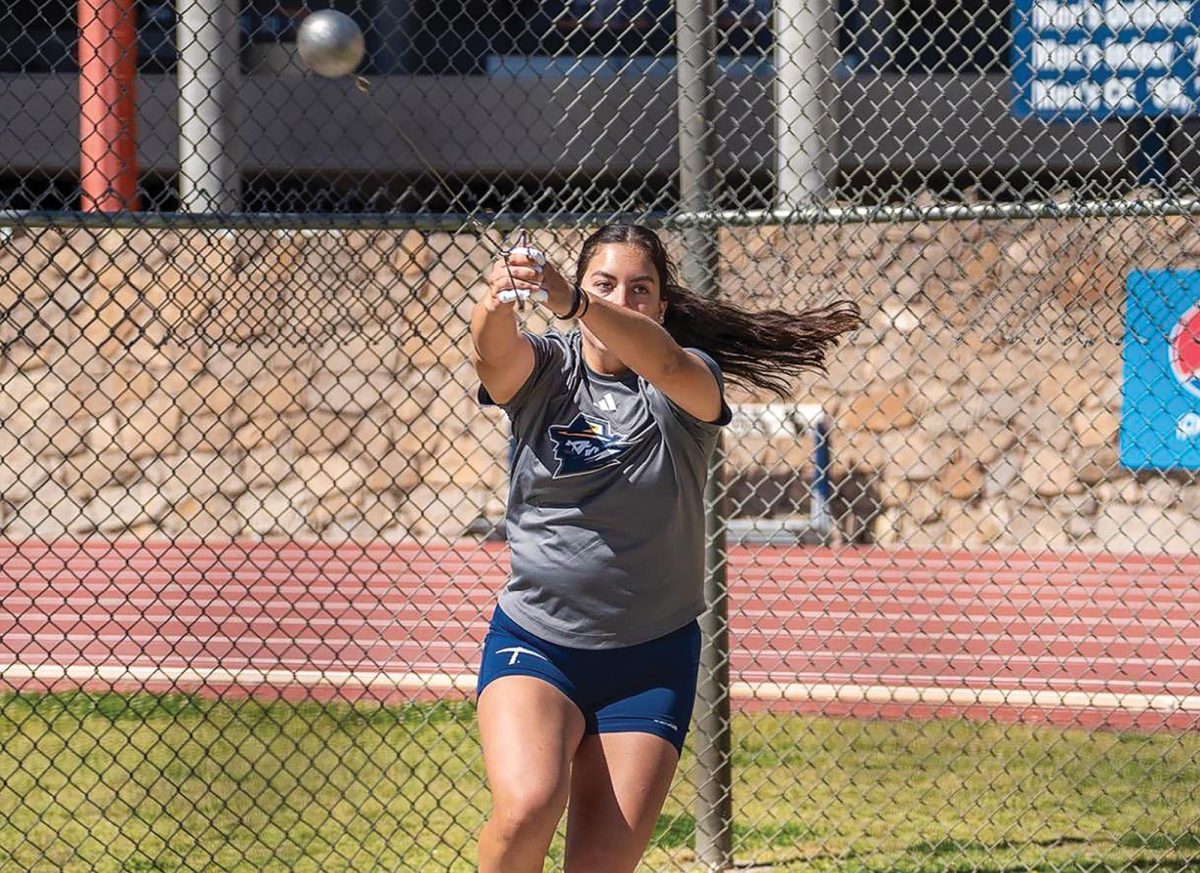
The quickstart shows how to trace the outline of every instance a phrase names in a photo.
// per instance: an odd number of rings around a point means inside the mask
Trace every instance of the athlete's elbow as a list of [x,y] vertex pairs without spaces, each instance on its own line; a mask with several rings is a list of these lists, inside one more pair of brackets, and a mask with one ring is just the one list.
[[485,359],[473,344],[467,356],[469,362],[476,373],[479,374],[481,367],[485,366]]
[[515,330],[510,336],[495,330],[488,330],[485,325],[473,326],[470,335],[470,341],[467,357],[477,370],[482,366],[497,365],[508,359],[512,354],[519,341]]
[[653,383],[657,380],[670,380],[683,372],[688,362],[688,354],[682,349],[677,347],[666,351],[651,364],[653,375],[645,374],[645,378]]
[[486,363],[485,355],[481,348],[482,344],[482,337],[478,336],[476,332],[472,331],[470,335],[469,347],[466,351],[466,357],[477,372],[481,366]]

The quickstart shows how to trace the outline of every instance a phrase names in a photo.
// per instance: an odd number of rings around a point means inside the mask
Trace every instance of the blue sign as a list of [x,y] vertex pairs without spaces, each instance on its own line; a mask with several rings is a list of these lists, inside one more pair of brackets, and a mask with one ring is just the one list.
[[1157,270],[1129,273],[1126,284],[1123,397],[1120,431],[1120,459],[1123,466],[1133,469],[1200,469],[1200,270]]
[[1035,116],[1048,120],[1101,119],[1193,114],[1200,105],[1200,0],[1016,0],[1013,15],[1013,74],[1015,90],[1014,111],[1019,116]]

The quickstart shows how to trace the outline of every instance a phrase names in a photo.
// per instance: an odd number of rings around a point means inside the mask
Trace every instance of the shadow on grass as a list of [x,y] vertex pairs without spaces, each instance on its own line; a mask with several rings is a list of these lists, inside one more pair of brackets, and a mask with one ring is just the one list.
[[385,729],[398,726],[457,723],[472,726],[475,718],[475,704],[465,701],[442,701],[381,706],[369,702],[256,700],[252,698],[228,698],[218,699],[183,693],[166,694],[72,691],[53,693],[0,691],[0,726],[6,723],[17,726],[31,718],[43,723],[80,722],[87,718],[102,718],[114,723],[129,722],[151,723],[161,720],[202,720],[236,721],[249,729],[262,722],[280,723],[295,718],[311,723],[319,721],[350,732],[367,728]]
[[1050,868],[1060,873],[1152,873],[1157,870],[1166,873],[1178,873],[1197,870],[1196,859],[1166,859],[1159,857],[1136,857],[1119,860],[1105,860],[1076,857],[1052,864],[1045,862],[1007,864],[993,864],[978,860],[965,860],[960,863],[932,862],[926,865],[903,862],[865,869],[895,871],[899,873],[999,873],[1040,873]]
[[[1109,841],[1104,839],[1066,836],[1017,842],[983,843],[969,839],[945,839],[932,843],[915,843],[904,852],[914,862],[912,869],[922,868],[914,855],[931,860],[939,873],[1033,873],[1048,866],[1048,862],[1020,863],[988,863],[985,858],[1005,850],[1014,853],[1033,847],[1044,849],[1067,847],[1083,847],[1098,843],[1129,849],[1139,849],[1183,854],[1175,857],[1159,855],[1126,857],[1117,861],[1077,855],[1054,863],[1055,870],[1065,873],[1107,873],[1117,871],[1193,871],[1200,868],[1200,857],[1195,851],[1200,848],[1200,835],[1192,830],[1174,835],[1165,832],[1143,833],[1132,831]],[[950,855],[967,857],[958,862],[948,859]]]
[[[1129,832],[1121,836],[1117,841],[1120,846],[1137,849],[1150,849],[1164,851],[1200,850],[1200,833],[1192,831],[1187,831],[1179,834],[1173,835],[1157,832],[1148,834],[1139,832]],[[1196,858],[1196,863],[1200,867],[1200,858]]]
[[[811,841],[817,836],[816,832],[807,826],[793,822],[764,824],[751,826],[735,822],[733,828],[733,840],[735,849],[745,850],[759,848],[771,848],[794,845],[801,841]],[[696,826],[694,817],[685,813],[676,815],[664,814],[657,823],[650,845],[657,848],[672,849],[691,846],[695,839]]]
[[139,722],[200,716],[212,705],[196,696],[184,694],[155,695],[149,694],[131,695],[103,692],[70,691],[56,694],[20,692],[0,692],[0,720],[16,725],[33,718],[48,725],[66,719],[76,722],[95,717],[114,722]]
[[[1200,833],[1189,831],[1177,834],[1130,832],[1110,840],[1070,836],[1021,841],[984,842],[951,838],[913,843],[892,859],[883,862],[854,851],[836,852],[797,852],[786,855],[773,854],[769,861],[743,857],[735,862],[735,868],[784,868],[791,864],[836,861],[855,873],[1002,873],[1037,873],[1051,867],[1060,873],[1178,873],[1200,870]],[[739,856],[754,850],[793,846],[800,841],[812,841],[817,835],[809,828],[796,824],[746,826],[734,824],[734,850]],[[1090,846],[1098,843],[1130,849],[1183,853],[1180,858],[1160,855],[1116,858],[1089,857],[1087,850],[1052,863],[1040,858],[1033,862],[1002,863],[988,860],[1000,853],[1016,853],[1035,847],[1041,849]],[[669,849],[689,847],[695,840],[695,819],[686,813],[672,816],[664,815],[658,824],[650,845]],[[879,856],[875,851],[865,855]]]

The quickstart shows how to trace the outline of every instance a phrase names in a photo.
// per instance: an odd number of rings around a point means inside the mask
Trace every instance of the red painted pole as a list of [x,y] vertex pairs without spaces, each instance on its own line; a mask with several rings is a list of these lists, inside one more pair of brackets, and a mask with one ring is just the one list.
[[135,81],[137,44],[135,0],[78,0],[79,29],[81,181],[83,210],[108,212],[137,209],[136,123]]

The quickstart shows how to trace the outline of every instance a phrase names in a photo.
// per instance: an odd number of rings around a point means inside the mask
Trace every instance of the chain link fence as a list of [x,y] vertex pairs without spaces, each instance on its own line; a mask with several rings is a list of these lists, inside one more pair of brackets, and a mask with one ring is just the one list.
[[0,9],[0,346],[0,868],[7,870],[469,870],[488,804],[472,704],[478,647],[507,568],[503,523],[508,463],[507,422],[475,401],[467,321],[487,264],[521,226],[554,263],[572,267],[587,234],[610,219],[656,225],[693,284],[751,307],[795,308],[847,296],[863,307],[865,325],[788,398],[737,393],[710,501],[718,536],[710,548],[708,643],[697,722],[641,870],[1180,871],[1200,866],[1200,659],[1199,388],[1200,227],[1195,214],[1194,48],[1200,13],[1191,2],[815,0],[541,1],[338,0],[367,36],[361,84],[307,73],[294,50],[297,25],[320,4],[216,1],[17,0]]

